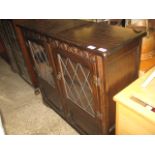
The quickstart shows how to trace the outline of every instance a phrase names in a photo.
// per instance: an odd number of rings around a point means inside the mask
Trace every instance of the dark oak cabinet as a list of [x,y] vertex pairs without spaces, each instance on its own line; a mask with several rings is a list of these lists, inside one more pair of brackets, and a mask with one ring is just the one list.
[[[41,42],[46,40],[48,38],[47,36],[55,35],[65,30],[71,29],[75,27],[80,27],[80,26],[88,24],[90,22],[78,20],[47,20],[35,19],[33,20],[13,20],[14,25],[18,40],[19,44],[23,54],[27,68],[29,76],[31,80],[31,82],[34,88],[37,88],[39,85],[38,79],[37,77],[36,68],[34,68],[34,62],[32,61],[33,59],[30,52],[29,45],[24,43],[29,39]],[[38,32],[40,33],[37,33]]]
[[11,65],[12,70],[17,73],[24,79],[29,83],[31,84],[31,81],[28,73],[26,63],[25,65],[25,60],[23,56],[22,52],[19,46],[15,30],[14,31],[14,26],[12,22],[12,20],[0,20],[0,35],[3,41],[6,48],[6,51],[9,58],[9,61]]
[[12,48],[11,47],[11,41],[10,43],[11,39],[9,39],[14,37],[11,37],[13,36],[9,37],[9,32],[7,31],[10,31],[10,28],[8,28],[10,21],[2,20],[0,20],[0,33],[1,39],[2,39],[7,51],[10,61],[12,70],[16,72],[20,72],[19,71],[16,61],[14,53]]
[[144,32],[137,33],[130,29],[127,29],[116,26],[112,26],[101,23],[94,23],[75,20],[42,20],[40,25],[36,24],[39,20],[26,20],[22,21],[18,20],[16,24],[22,33],[26,49],[32,61],[30,66],[34,69],[36,76],[44,101],[65,119],[70,124],[82,134],[109,134],[113,133],[115,125],[115,105],[112,98],[115,94],[136,79],[138,75],[140,57],[141,39],[145,34]]

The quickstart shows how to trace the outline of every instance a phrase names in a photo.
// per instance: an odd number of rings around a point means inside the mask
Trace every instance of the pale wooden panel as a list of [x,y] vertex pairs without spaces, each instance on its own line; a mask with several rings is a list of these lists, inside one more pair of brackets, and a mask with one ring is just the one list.
[[117,103],[117,107],[116,122],[116,134],[118,135],[122,134],[123,135],[133,134],[131,135],[148,134],[155,134],[155,123],[149,120],[149,119],[125,106],[120,103]]

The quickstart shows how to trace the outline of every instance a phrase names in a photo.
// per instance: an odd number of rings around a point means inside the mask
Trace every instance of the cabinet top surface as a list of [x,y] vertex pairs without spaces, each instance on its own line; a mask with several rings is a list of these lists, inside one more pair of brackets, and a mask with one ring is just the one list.
[[58,39],[74,44],[83,48],[94,48],[90,50],[92,50],[95,52],[101,53],[106,52],[110,53],[119,47],[120,47],[137,38],[141,37],[145,35],[145,32],[137,32],[132,29],[128,28],[123,28],[119,26],[111,26],[107,24],[103,23],[96,23],[80,20],[60,19],[42,20],[38,20],[34,19],[36,20],[14,20],[16,24],[26,28],[40,32],[52,37],[56,37]]
[[82,20],[77,20],[71,19],[73,20],[67,19],[60,19],[62,20],[58,19],[17,19],[13,21],[15,22],[15,24],[20,26],[23,27],[43,33],[50,35],[56,34],[60,32],[68,29],[73,29],[71,28],[76,27],[90,23],[90,22]]
[[137,38],[141,37],[145,35],[145,32],[136,32],[132,29],[128,28],[124,28],[119,26],[111,26],[104,23],[89,23],[91,24],[83,25],[83,26],[72,29],[66,30],[59,34],[59,36],[65,40],[67,40],[75,44],[77,44],[83,47],[93,46],[96,47],[95,50],[102,49],[104,50],[105,49],[109,51],[110,52],[114,49],[124,45],[125,44]]

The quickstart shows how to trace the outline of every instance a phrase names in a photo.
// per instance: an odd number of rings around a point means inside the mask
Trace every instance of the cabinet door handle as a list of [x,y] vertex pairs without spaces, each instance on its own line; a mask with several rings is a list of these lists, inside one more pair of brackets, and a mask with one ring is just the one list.
[[57,79],[60,80],[62,79],[62,75],[60,71],[57,75]]

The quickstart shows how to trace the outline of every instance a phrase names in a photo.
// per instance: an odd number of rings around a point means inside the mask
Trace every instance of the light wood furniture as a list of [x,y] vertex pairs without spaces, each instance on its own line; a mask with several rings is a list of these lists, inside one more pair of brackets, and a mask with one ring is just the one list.
[[155,109],[152,107],[155,107],[155,77],[146,87],[142,87],[143,84],[146,79],[155,71],[155,67],[154,67],[141,77],[126,88],[116,95],[115,94],[114,99],[116,102],[116,134],[155,134]]
[[131,23],[126,27],[129,27],[136,31],[138,31],[142,30],[147,32],[147,36],[143,37],[142,42],[141,54],[140,71],[141,73],[145,73],[146,72],[155,65],[155,20],[153,19],[154,20],[148,19],[150,20],[131,20]]
[[150,28],[149,33],[149,35],[145,37],[143,37],[142,42],[141,60],[140,67],[140,71],[145,73],[147,71],[155,65],[155,32],[154,28],[152,31]]

